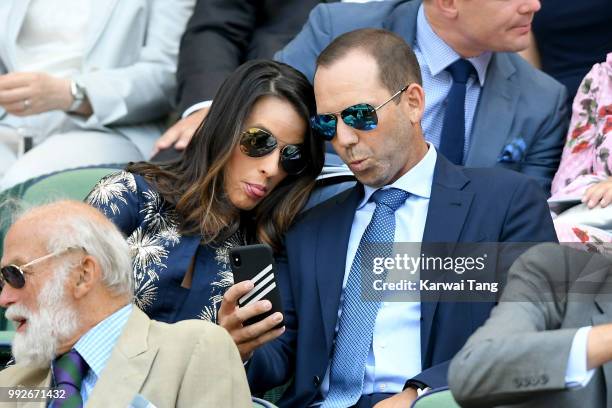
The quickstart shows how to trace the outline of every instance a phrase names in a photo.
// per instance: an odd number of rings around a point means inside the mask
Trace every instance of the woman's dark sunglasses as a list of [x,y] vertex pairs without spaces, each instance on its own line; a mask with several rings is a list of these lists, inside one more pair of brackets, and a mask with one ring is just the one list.
[[53,257],[73,249],[79,249],[83,250],[85,248],[73,246],[56,251],[31,261],[23,265],[19,266],[12,264],[0,268],[0,291],[4,288],[5,283],[7,283],[12,287],[16,289],[22,289],[25,285],[25,274],[23,270],[24,269],[49,258]]
[[351,106],[339,112],[315,115],[311,119],[311,123],[314,130],[324,139],[328,141],[332,140],[336,133],[337,121],[337,116],[339,114],[345,124],[355,129],[367,131],[375,129],[378,123],[378,119],[376,111],[383,107],[407,89],[408,84],[392,95],[389,99],[378,106],[374,107],[366,103],[362,103]]
[[[277,139],[268,131],[258,128],[253,127],[248,129],[242,133],[240,141],[240,148],[243,153],[250,157],[262,157],[271,153],[275,150],[278,145]],[[302,144],[296,145],[289,144],[282,147],[280,151],[280,164],[287,174],[292,175],[296,175],[304,171],[307,166],[307,162],[302,151]]]

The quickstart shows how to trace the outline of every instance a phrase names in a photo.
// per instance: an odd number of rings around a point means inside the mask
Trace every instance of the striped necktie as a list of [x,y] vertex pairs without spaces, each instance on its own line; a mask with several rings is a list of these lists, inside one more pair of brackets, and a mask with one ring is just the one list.
[[53,363],[53,371],[56,388],[64,391],[63,398],[58,398],[53,400],[50,406],[52,408],[79,408],[83,407],[83,401],[80,392],[83,380],[89,368],[87,363],[76,350],[72,349],[67,353],[55,359]]

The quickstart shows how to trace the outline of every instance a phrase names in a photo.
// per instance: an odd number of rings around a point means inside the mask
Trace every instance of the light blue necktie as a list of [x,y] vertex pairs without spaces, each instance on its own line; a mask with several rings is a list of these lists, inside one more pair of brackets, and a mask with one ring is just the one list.
[[344,297],[330,373],[330,383],[329,392],[321,408],[346,407],[354,405],[362,395],[365,365],[372,341],[374,326],[380,305],[380,293],[376,293],[370,285],[362,288],[362,271],[365,277],[373,273],[371,268],[373,257],[391,257],[395,231],[395,211],[408,199],[409,193],[395,188],[375,191],[371,199],[377,204],[372,218],[361,239],[351,267],[344,292]]

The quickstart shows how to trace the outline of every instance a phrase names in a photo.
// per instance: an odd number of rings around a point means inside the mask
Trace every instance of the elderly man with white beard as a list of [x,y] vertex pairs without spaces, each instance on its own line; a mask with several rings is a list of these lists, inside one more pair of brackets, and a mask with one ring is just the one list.
[[44,393],[51,398],[40,402],[40,406],[65,407],[83,407],[143,406],[142,402],[158,407],[226,406],[233,407],[250,407],[251,403],[244,370],[234,343],[222,328],[202,321],[185,321],[171,325],[151,320],[132,303],[133,279],[131,262],[126,242],[114,225],[95,209],[83,203],[71,201],[61,201],[29,210],[12,225],[5,238],[0,277],[0,306],[6,307],[6,317],[16,323],[16,333],[12,348],[15,364],[0,372],[0,387],[8,387],[10,399],[16,407],[26,401],[15,397],[28,394],[10,390],[35,390],[39,396],[44,387],[53,387],[53,391]]

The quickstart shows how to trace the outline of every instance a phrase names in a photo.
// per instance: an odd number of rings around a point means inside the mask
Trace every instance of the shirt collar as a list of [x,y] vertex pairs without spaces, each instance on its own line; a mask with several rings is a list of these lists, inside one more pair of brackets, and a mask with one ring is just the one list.
[[[433,180],[433,175],[437,158],[437,154],[434,146],[427,142],[429,148],[425,156],[412,168],[392,184],[386,186],[379,189],[397,188],[410,193],[411,195],[429,199],[431,194],[431,188]],[[364,185],[364,196],[357,209],[363,208],[368,202],[373,193],[380,188],[376,188]]]
[[78,340],[74,347],[96,375],[99,378],[125,325],[132,311],[132,304],[128,304],[106,318],[92,328]]
[[[423,4],[421,4],[418,11],[417,21],[416,44],[421,52],[432,76],[436,76],[461,57],[457,52],[434,32],[426,17]],[[468,58],[476,70],[481,88],[484,85],[487,68],[492,56],[492,52],[485,52],[475,57]]]

